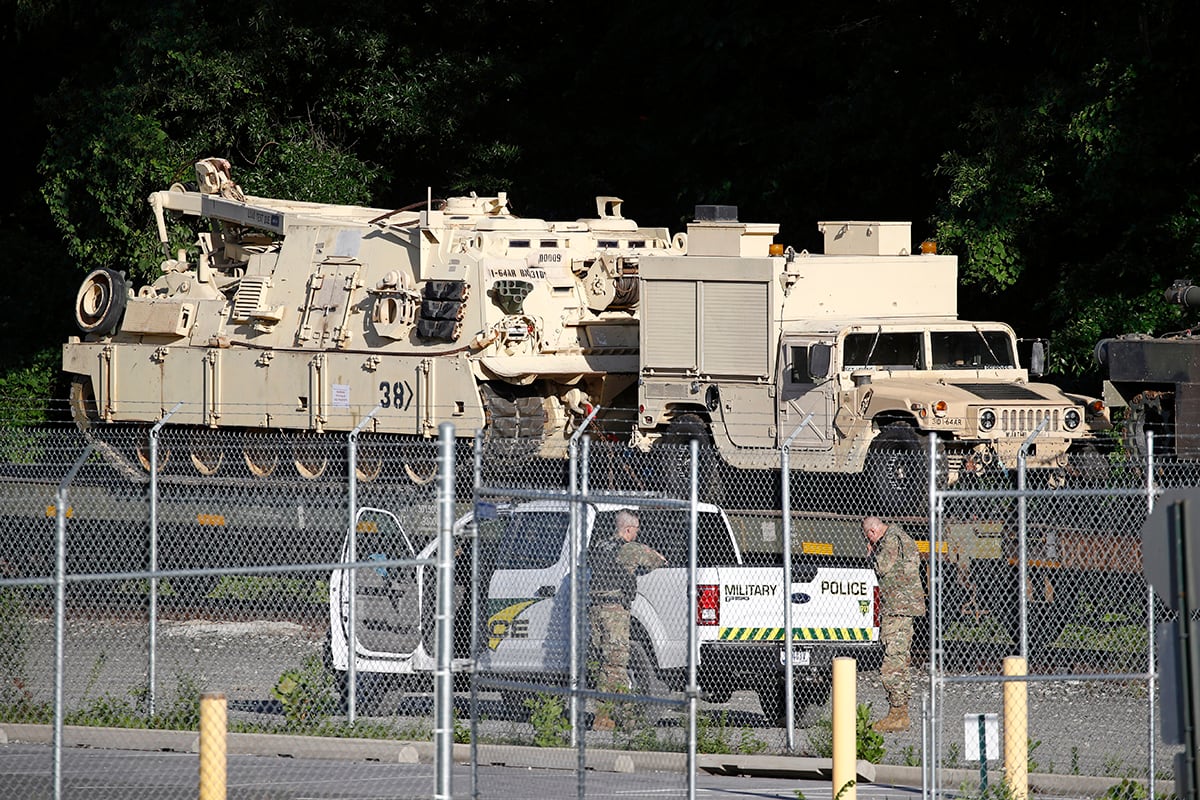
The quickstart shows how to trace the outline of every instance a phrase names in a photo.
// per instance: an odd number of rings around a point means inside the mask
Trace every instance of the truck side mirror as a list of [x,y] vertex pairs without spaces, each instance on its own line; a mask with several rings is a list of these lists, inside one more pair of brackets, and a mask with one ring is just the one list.
[[1031,349],[1029,372],[1032,377],[1041,377],[1045,371],[1045,349],[1044,342],[1039,340],[1033,343]]
[[815,380],[827,378],[831,365],[832,349],[831,345],[823,343],[816,343],[811,347],[809,355],[809,376]]

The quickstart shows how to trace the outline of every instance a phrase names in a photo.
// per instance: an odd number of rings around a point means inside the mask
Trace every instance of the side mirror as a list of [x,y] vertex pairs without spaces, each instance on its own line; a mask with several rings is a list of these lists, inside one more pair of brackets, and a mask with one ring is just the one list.
[[832,354],[832,346],[825,343],[816,343],[810,348],[809,359],[809,376],[815,380],[827,378],[830,370]]
[[1045,346],[1043,341],[1039,340],[1033,343],[1031,349],[1029,372],[1032,377],[1041,377],[1045,372]]

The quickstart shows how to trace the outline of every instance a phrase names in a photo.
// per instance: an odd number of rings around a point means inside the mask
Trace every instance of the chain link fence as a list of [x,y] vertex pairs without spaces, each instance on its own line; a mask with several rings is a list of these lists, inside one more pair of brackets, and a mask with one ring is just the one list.
[[[230,731],[251,736],[297,735],[391,743],[396,760],[413,762],[412,792],[427,795],[434,784],[435,683],[438,509],[437,443],[382,436],[243,434],[171,426],[158,428],[46,426],[0,429],[0,676],[0,720],[11,742],[47,729],[61,711],[68,745],[88,729],[115,728],[132,743],[142,731],[198,730],[200,694],[224,692]],[[882,737],[883,762],[928,768],[931,779],[968,768],[965,717],[1002,712],[1002,659],[1025,652],[1029,668],[1027,756],[1030,774],[1091,777],[1104,782],[1168,780],[1173,749],[1157,740],[1152,621],[1167,617],[1142,578],[1139,532],[1158,490],[1200,484],[1197,465],[1115,450],[1021,479],[1014,464],[977,472],[958,468],[953,481],[922,451],[883,452],[860,474],[806,473],[733,469],[702,447],[696,465],[698,499],[724,516],[724,539],[698,528],[697,581],[714,565],[783,572],[790,553],[794,588],[824,569],[846,589],[867,565],[859,526],[866,513],[903,525],[922,546],[934,615],[916,631],[913,696],[925,696],[928,726]],[[571,613],[571,506],[578,516],[577,567],[586,567],[586,532],[611,528],[619,507],[642,508],[642,537],[674,566],[687,560],[685,512],[657,500],[691,495],[691,452],[685,445],[660,445],[645,453],[601,434],[579,444],[577,465],[518,439],[458,439],[454,450],[453,739],[481,764],[532,752],[561,767],[677,771],[683,795],[691,729],[698,753],[829,755],[827,658],[846,653],[859,659],[859,700],[875,717],[888,707],[879,682],[873,624],[785,623],[781,598],[739,600],[765,620],[728,651],[700,638],[695,723],[688,715],[687,592],[674,569],[642,576],[638,591],[647,608],[673,605],[669,634],[631,627],[628,698],[598,690],[582,582]],[[495,669],[495,655],[540,623],[542,612],[557,641],[532,667]],[[510,594],[493,591],[498,573],[518,567],[547,579]],[[65,605],[56,631],[56,539],[65,532]],[[49,756],[18,794],[46,790],[54,770]],[[591,730],[602,703],[618,709],[612,729]],[[55,636],[64,640],[61,699],[55,696]],[[513,529],[531,503],[549,504],[537,521]],[[785,679],[790,658],[793,677],[790,714]],[[833,607],[812,607],[813,619],[830,618]],[[351,663],[348,641],[358,641],[359,658]],[[337,765],[315,780],[337,780]],[[720,682],[719,675],[758,677]]]

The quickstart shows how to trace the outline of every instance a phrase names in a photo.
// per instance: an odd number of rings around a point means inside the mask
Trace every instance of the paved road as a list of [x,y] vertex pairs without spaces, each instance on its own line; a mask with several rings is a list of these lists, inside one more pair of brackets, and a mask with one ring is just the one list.
[[[234,755],[227,758],[227,797],[231,800],[331,800],[335,798],[360,798],[364,800],[434,797],[435,777],[433,765],[362,762],[334,762],[316,758]],[[63,799],[106,800],[196,798],[198,783],[198,755],[187,753],[78,748],[63,750]],[[817,800],[832,799],[830,781],[789,777],[725,776],[700,772],[697,776],[697,797],[717,799],[778,798]],[[577,797],[575,774],[572,770],[489,766],[479,768],[480,798],[510,799]],[[52,798],[52,750],[45,744],[0,744],[0,796],[16,798]],[[686,775],[675,772],[586,772],[587,798],[686,798]],[[863,784],[858,787],[858,798],[901,800],[920,795],[919,789]],[[468,768],[457,764],[452,773],[453,798],[471,798],[471,777]]]

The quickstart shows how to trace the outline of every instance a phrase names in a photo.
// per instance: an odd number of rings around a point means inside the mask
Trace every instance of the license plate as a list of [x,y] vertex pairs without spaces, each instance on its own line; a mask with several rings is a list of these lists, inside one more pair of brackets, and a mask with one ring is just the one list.
[[[794,666],[807,666],[810,662],[810,651],[797,647],[793,647],[792,652],[792,662]],[[779,655],[781,664],[786,664],[786,650],[780,647]]]

